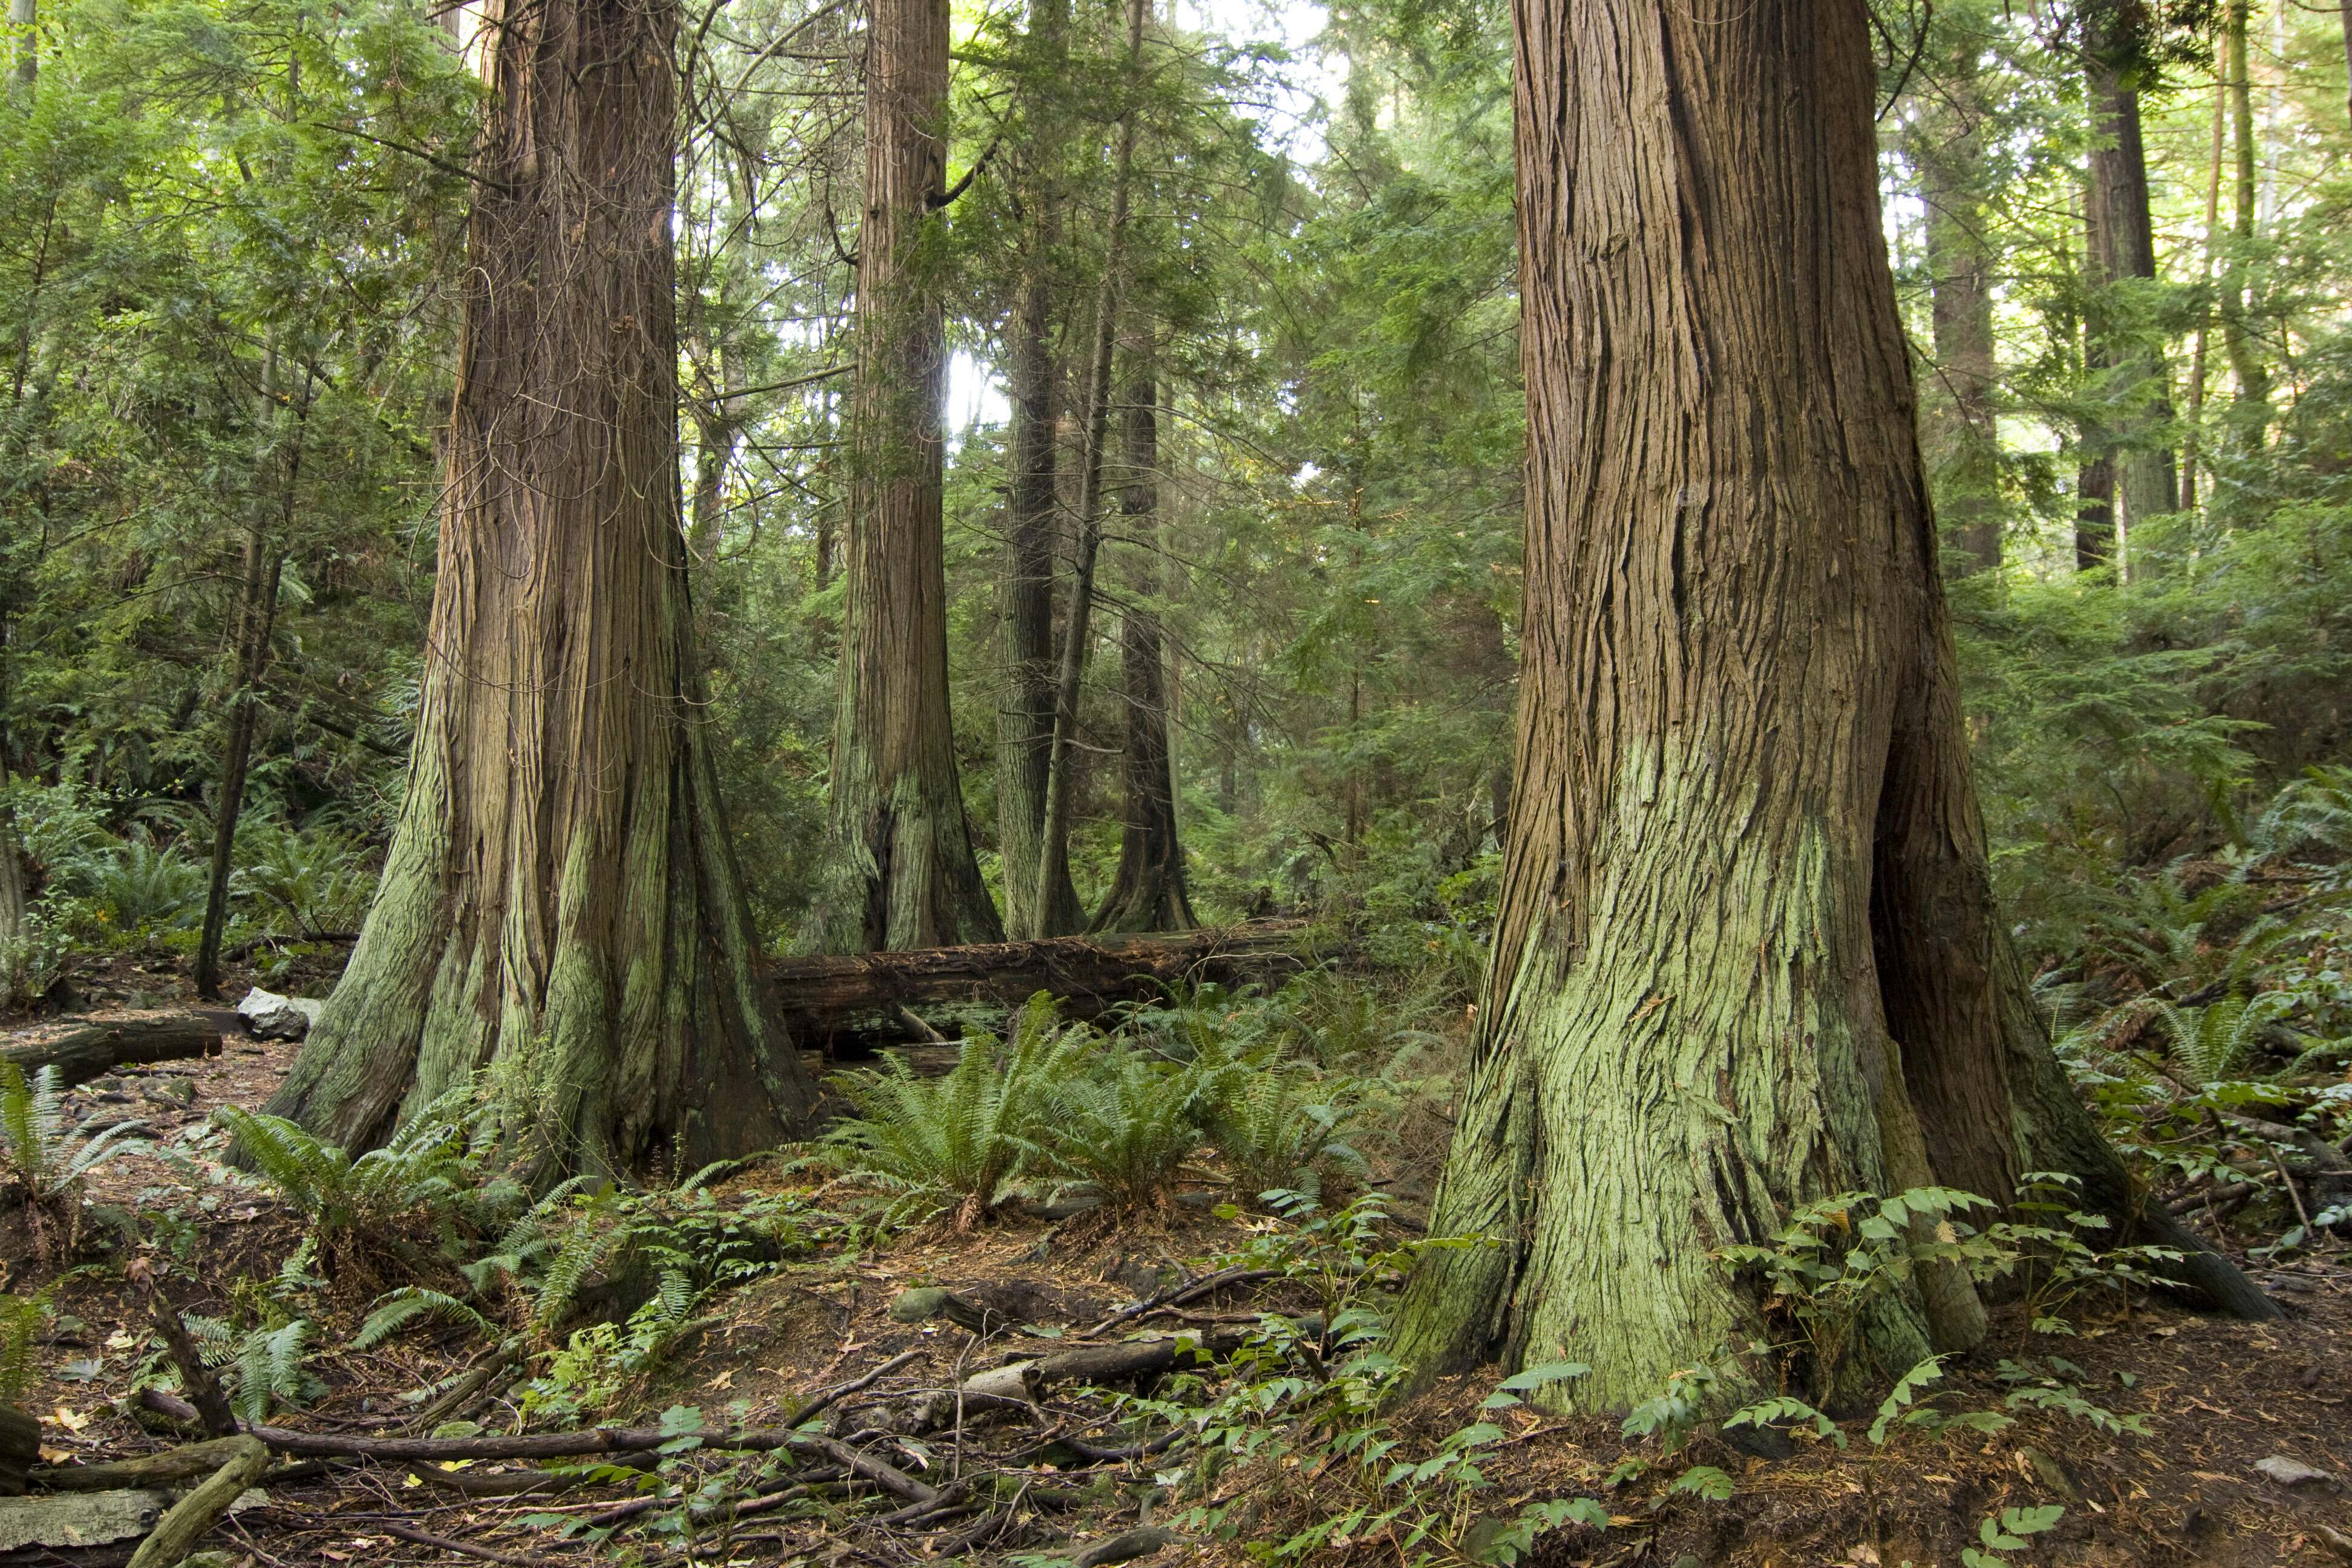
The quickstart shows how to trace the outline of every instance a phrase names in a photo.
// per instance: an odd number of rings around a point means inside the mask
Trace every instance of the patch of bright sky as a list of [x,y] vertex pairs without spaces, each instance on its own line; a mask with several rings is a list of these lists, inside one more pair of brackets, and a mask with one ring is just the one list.
[[[1328,10],[1316,0],[1166,0],[1168,20],[1180,31],[1202,34],[1235,46],[1264,44],[1277,47],[1286,58],[1262,74],[1267,96],[1254,107],[1261,144],[1303,166],[1319,163],[1327,150],[1321,129],[1328,108],[1339,103],[1345,86],[1344,60],[1318,45],[1328,23]],[[945,412],[948,442],[952,450],[979,426],[1001,426],[1009,420],[1009,404],[998,367],[968,350],[950,354]]]

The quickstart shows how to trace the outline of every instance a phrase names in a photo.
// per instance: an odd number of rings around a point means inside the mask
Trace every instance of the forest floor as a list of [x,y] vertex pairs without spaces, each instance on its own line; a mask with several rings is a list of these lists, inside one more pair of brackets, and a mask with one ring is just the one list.
[[[559,1495],[494,1496],[537,1475],[496,1461],[297,1463],[267,1483],[268,1502],[236,1514],[208,1542],[257,1568],[318,1563],[778,1563],[1099,1562],[1103,1542],[1158,1547],[1151,1563],[1247,1563],[1368,1492],[1327,1454],[1233,1465],[1210,1484],[1224,1511],[1223,1538],[1135,1536],[1137,1527],[1181,1522],[1181,1501],[1163,1503],[1151,1456],[1123,1457],[1102,1394],[1058,1385],[1025,1409],[942,1413],[937,1395],[991,1365],[1159,1330],[1235,1334],[1261,1311],[1311,1312],[1317,1304],[1300,1280],[1248,1279],[1145,1310],[1230,1259],[1273,1222],[1241,1211],[1179,1204],[1141,1220],[1012,1218],[961,1232],[941,1225],[891,1235],[856,1226],[822,1233],[808,1253],[719,1296],[604,1419],[782,1428],[817,1394],[882,1374],[834,1404],[824,1430],[932,1494],[932,1505],[855,1512],[856,1476],[742,1474],[732,1524],[677,1534],[677,1490],[732,1471],[717,1448],[674,1457],[657,1479],[610,1463],[566,1479]],[[2256,1274],[2287,1314],[2268,1325],[2208,1319],[2152,1300],[2078,1319],[2071,1338],[2031,1333],[2018,1312],[2001,1313],[1990,1342],[1949,1367],[1938,1403],[1945,1411],[2011,1409],[2020,1387],[2053,1392],[1999,1432],[1903,1430],[1876,1447],[1849,1420],[1845,1447],[1769,1433],[1747,1452],[1707,1436],[1641,1478],[1607,1487],[1627,1447],[1613,1420],[1547,1418],[1524,1406],[1491,1415],[1505,1433],[1485,1449],[1486,1489],[1453,1500],[1454,1527],[1546,1497],[1602,1499],[1611,1528],[1570,1525],[1538,1537],[1525,1562],[1544,1564],[1959,1565],[1972,1548],[1982,1563],[2181,1564],[2352,1563],[2352,1268],[2311,1260]],[[0,1260],[15,1290],[54,1281],[56,1317],[24,1406],[43,1418],[45,1454],[54,1464],[126,1458],[187,1439],[130,1392],[158,1366],[136,1280],[152,1277],[175,1308],[226,1319],[265,1296],[303,1229],[264,1188],[206,1164],[132,1157],[99,1172],[93,1200],[176,1217],[173,1247],[151,1227],[133,1268],[41,1257],[20,1218],[0,1223]],[[401,1394],[465,1370],[478,1346],[454,1331],[404,1336],[362,1352],[348,1346],[373,1290],[336,1289],[312,1366],[325,1386],[275,1424],[347,1439],[412,1431]],[[199,1127],[216,1106],[262,1104],[298,1047],[230,1037],[219,1057],[124,1071],[71,1091],[72,1115],[86,1121],[135,1114],[157,1134]],[[1492,1374],[1445,1383],[1402,1410],[1396,1435],[1428,1450],[1481,1415]],[[1981,1522],[2002,1508],[2065,1508],[2025,1549],[1987,1552]],[[904,1291],[943,1285],[988,1313],[980,1333],[941,1318],[909,1321]],[[1317,1563],[1399,1563],[1396,1531],[1377,1529],[1296,1554]],[[742,1203],[821,1182],[771,1163],[716,1189],[718,1204]],[[0,1552],[0,1563],[102,1568],[129,1560],[129,1542],[85,1550]],[[1670,1491],[1668,1483],[1692,1463],[1717,1466],[1734,1485],[1721,1501]],[[495,1398],[457,1432],[515,1430],[519,1410]],[[95,1001],[185,1002],[167,975],[153,992]],[[2291,1485],[2256,1468],[2277,1458],[2312,1473]],[[817,1513],[780,1505],[814,1497],[841,1501]]]

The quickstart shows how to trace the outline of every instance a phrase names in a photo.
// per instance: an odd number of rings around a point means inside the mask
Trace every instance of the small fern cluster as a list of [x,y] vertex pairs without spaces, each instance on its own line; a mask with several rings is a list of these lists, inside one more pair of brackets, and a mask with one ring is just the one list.
[[531,1207],[527,1189],[495,1163],[497,1128],[467,1084],[448,1091],[401,1127],[385,1145],[355,1157],[286,1119],[225,1106],[215,1112],[215,1121],[230,1133],[257,1173],[293,1211],[309,1221],[331,1276],[376,1254],[390,1252],[413,1265],[422,1255],[414,1239],[421,1234],[433,1237],[445,1258],[469,1257],[484,1239],[501,1233]]
[[0,1405],[12,1405],[18,1401],[31,1383],[36,1365],[38,1340],[52,1316],[53,1285],[36,1292],[0,1291]]
[[836,1082],[856,1112],[827,1137],[861,1174],[897,1194],[895,1217],[925,1217],[951,1210],[960,1227],[968,1226],[1037,1181],[1056,1179],[1091,1184],[1114,1208],[1148,1208],[1166,1199],[1185,1161],[1205,1142],[1215,1146],[1251,1194],[1276,1186],[1314,1190],[1327,1169],[1363,1170],[1363,1161],[1339,1135],[1354,1115],[1355,1094],[1303,1064],[1282,1061],[1264,1042],[1237,1052],[1201,1023],[1199,1009],[1158,1009],[1150,1036],[1162,1044],[1180,1041],[1192,1059],[1179,1062],[1056,1021],[1050,1001],[1041,995],[1017,1015],[1008,1040],[974,1037],[945,1077],[924,1079],[895,1058],[879,1069],[844,1074]]
[[89,1174],[119,1156],[148,1148],[139,1123],[122,1121],[88,1136],[71,1126],[64,1112],[61,1079],[55,1066],[41,1068],[28,1083],[16,1063],[0,1058],[0,1197],[23,1208],[37,1248],[45,1256],[77,1244],[84,1209],[83,1190]]

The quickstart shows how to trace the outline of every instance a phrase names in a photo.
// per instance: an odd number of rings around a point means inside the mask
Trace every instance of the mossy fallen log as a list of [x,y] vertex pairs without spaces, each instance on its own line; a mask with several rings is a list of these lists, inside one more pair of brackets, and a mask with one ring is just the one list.
[[1151,936],[1055,938],[852,955],[802,957],[774,963],[766,973],[797,1044],[849,1053],[908,1037],[902,1011],[928,1005],[978,1004],[1016,1008],[1041,990],[1061,999],[1066,1016],[1091,1019],[1126,1004],[1164,996],[1181,985],[1276,984],[1332,954],[1318,950],[1313,930],[1301,922],[1264,923]]
[[0,1057],[16,1065],[28,1080],[43,1068],[56,1067],[66,1087],[94,1079],[120,1068],[216,1055],[221,1048],[221,1030],[216,1022],[198,1013],[108,1020],[44,1040],[11,1045],[0,1050]]

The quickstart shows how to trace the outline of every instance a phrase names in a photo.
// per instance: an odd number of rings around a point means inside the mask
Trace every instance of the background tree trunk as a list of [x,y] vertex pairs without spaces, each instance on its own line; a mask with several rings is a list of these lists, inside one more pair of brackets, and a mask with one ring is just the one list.
[[[275,470],[279,481],[274,498],[255,497],[231,624],[235,672],[227,719],[229,728],[216,806],[205,905],[192,978],[199,997],[216,998],[236,842],[261,701],[261,680],[269,654],[287,541],[295,511],[301,458],[299,418],[294,439],[280,448],[277,405],[278,357],[274,347],[263,361],[257,424],[265,451],[257,479]],[[307,414],[309,396],[307,379],[301,405]]]
[[997,775],[1000,849],[1008,930],[1038,930],[1040,903],[1075,909],[1078,899],[1063,863],[1062,882],[1041,900],[1035,895],[1052,738],[1055,662],[1053,586],[1058,518],[1056,437],[1059,405],[1053,307],[1059,281],[1055,264],[1062,237],[1063,89],[1066,72],[1067,0],[1036,0],[1029,37],[1035,80],[1030,94],[1029,177],[1024,181],[1023,269],[1009,330],[1007,378],[1012,420],[1001,636],[1004,686],[998,718]]
[[[14,87],[29,96],[37,82],[38,67],[37,18],[37,0],[8,0],[8,21],[16,38],[13,53],[12,81]],[[2347,50],[2352,52],[2352,44],[2347,44]]]
[[1930,279],[1935,372],[1923,400],[1922,433],[1949,551],[1946,568],[1958,575],[2000,568],[2003,552],[1995,399],[1998,383],[1992,285],[1995,260],[1988,236],[1985,110],[1978,86],[1977,60],[1984,40],[1965,27],[1944,57],[1946,68],[1937,93],[1923,103],[1913,125],[1912,152],[1926,210],[1926,256]]
[[942,507],[945,341],[938,258],[926,254],[946,184],[950,20],[944,0],[876,0],[870,14],[866,65],[865,214],[858,244],[856,306],[860,354],[851,416],[852,469],[844,624],[832,769],[832,845],[807,932],[812,947],[830,953],[1000,941],[1003,930],[974,858],[961,787],[949,702]]
[[2105,392],[2119,412],[2109,423],[2116,505],[2114,555],[2137,523],[2178,510],[2177,468],[2168,435],[2171,415],[2167,368],[2144,321],[2145,305],[2118,294],[2116,285],[2154,281],[2158,275],[2137,80],[2146,43],[2092,10],[2086,22],[2085,58],[2086,89],[2097,139],[2090,154],[2086,225],[2091,242],[2089,261],[2100,300],[2092,316],[2093,334],[2101,341],[2100,363],[2113,370]]
[[1121,653],[1126,725],[1123,763],[1124,806],[1120,858],[1112,888],[1090,925],[1092,931],[1127,932],[1191,930],[1198,923],[1189,900],[1177,822],[1170,745],[1167,682],[1157,603],[1160,584],[1156,386],[1148,358],[1129,394],[1125,433],[1127,472],[1121,509],[1139,563],[1130,574],[1130,601],[1122,620]]
[[1086,920],[1069,877],[1068,863],[1081,685],[1092,639],[1089,628],[1100,537],[1113,363],[1126,280],[1124,252],[1137,135],[1136,76],[1148,0],[1126,0],[1127,103],[1122,106],[1116,142],[1111,206],[1087,371],[1084,445],[1072,577],[1055,684],[1037,871],[1032,885],[1039,894],[1032,926],[1022,934],[1036,937],[1067,934],[1082,928]]
[[551,0],[508,13],[487,67],[494,92],[478,156],[465,318],[425,690],[405,799],[382,882],[348,968],[271,1108],[352,1148],[380,1142],[396,1118],[493,1064],[511,1110],[509,1131],[547,1171],[698,1163],[772,1145],[804,1117],[812,1090],[761,991],[747,903],[721,815],[702,711],[679,504],[671,210],[676,126],[672,5]]
[[2225,14],[2223,72],[2230,98],[2233,148],[2232,246],[2225,267],[2221,305],[2224,351],[2236,385],[2229,417],[2234,448],[2242,453],[2259,452],[2266,443],[2270,414],[2270,377],[2249,318],[2253,307],[2251,253],[2256,231],[2257,163],[2251,101],[2248,0],[2230,0]]
[[1872,52],[1863,0],[1519,0],[1517,82],[1524,359],[1529,406],[1525,645],[1517,775],[1486,1012],[1430,1233],[1498,1237],[1500,1246],[1429,1253],[1403,1302],[1398,1351],[1426,1373],[1497,1352],[1511,1363],[1573,1356],[1593,1372],[1553,1398],[1604,1408],[1648,1397],[1678,1368],[1712,1364],[1728,1386],[1836,1398],[1969,1337],[1973,1314],[1906,1290],[1865,1316],[1836,1365],[1812,1364],[1797,1346],[1758,1360],[1735,1348],[1775,1338],[1751,1290],[1712,1255],[1727,1244],[1765,1241],[1793,1206],[1853,1188],[1885,1193],[1930,1180],[2007,1197],[2018,1173],[2063,1155],[2106,1204],[2128,1202],[2120,1167],[2071,1096],[2042,1093],[2056,1065],[2002,956],[1913,418],[1913,389],[1880,227]]

